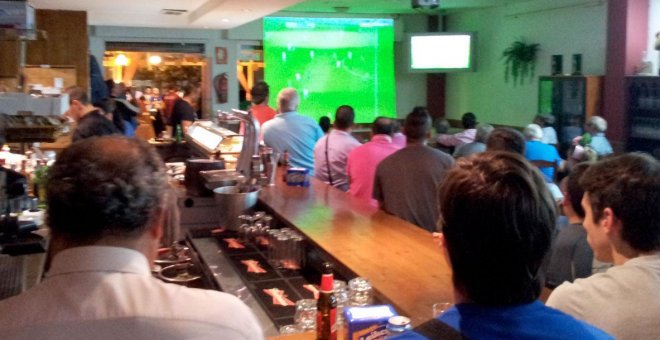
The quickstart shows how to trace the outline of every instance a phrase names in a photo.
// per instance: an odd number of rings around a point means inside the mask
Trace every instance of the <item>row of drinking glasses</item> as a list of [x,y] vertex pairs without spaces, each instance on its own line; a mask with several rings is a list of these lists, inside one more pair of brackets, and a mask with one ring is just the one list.
[[280,229],[271,229],[267,232],[268,258],[269,263],[275,268],[294,270],[299,270],[305,265],[305,252],[303,238],[300,234],[290,228],[282,228]]
[[242,223],[239,229],[239,234],[240,240],[244,243],[254,243],[258,245],[265,245],[265,238],[272,225],[273,218],[262,211],[258,211],[253,215],[240,215],[238,218]]
[[[337,300],[337,325],[342,326],[344,322],[343,309],[350,306],[365,306],[371,304],[373,300],[373,293],[371,285],[367,279],[358,277],[349,281],[347,286],[346,281],[334,280],[333,285],[334,290]],[[317,301],[313,299],[304,299],[296,301],[296,309],[294,317],[294,324],[280,327],[280,334],[287,334],[300,333],[314,330],[316,325]]]

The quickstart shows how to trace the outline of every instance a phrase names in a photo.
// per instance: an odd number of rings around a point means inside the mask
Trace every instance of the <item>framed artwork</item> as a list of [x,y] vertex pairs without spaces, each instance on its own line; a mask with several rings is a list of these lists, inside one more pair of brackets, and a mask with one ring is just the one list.
[[225,47],[216,47],[215,50],[215,54],[216,64],[227,64],[228,59],[227,58],[227,48]]

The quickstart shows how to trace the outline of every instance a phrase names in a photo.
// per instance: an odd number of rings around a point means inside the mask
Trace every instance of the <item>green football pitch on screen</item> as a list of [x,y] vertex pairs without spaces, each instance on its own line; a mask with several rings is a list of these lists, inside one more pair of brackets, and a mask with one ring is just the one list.
[[265,80],[270,86],[270,105],[276,108],[276,95],[282,88],[290,87],[297,88],[301,100],[298,111],[317,120],[322,116],[327,116],[334,120],[334,112],[339,105],[350,105],[356,110],[356,123],[370,123],[378,116],[396,117],[394,70],[394,28],[392,19],[301,18],[268,17],[264,19],[264,44]]

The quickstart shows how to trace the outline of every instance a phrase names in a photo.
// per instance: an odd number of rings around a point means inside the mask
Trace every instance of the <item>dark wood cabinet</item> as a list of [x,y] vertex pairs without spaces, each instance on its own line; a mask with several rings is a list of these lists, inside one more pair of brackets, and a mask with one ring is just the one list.
[[660,160],[660,77],[656,76],[635,76],[627,78],[627,119],[627,136],[626,151],[639,151],[648,152]]
[[538,113],[551,115],[555,117],[555,127],[562,152],[566,150],[574,138],[582,134],[584,122],[592,116],[601,114],[602,104],[603,76],[540,76],[539,82]]

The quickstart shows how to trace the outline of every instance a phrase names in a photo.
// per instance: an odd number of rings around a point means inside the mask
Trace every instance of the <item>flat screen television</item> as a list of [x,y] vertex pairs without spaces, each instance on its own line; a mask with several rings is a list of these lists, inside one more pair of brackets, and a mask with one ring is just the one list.
[[408,35],[408,47],[409,56],[408,60],[409,72],[415,72],[440,73],[447,72],[474,71],[474,56],[475,34],[470,32],[442,32],[440,33],[417,33]]

